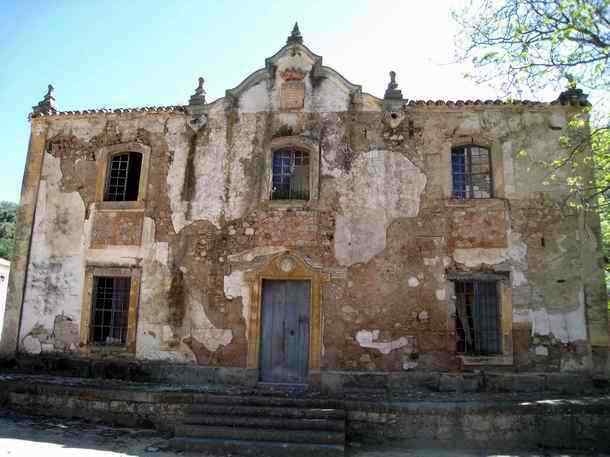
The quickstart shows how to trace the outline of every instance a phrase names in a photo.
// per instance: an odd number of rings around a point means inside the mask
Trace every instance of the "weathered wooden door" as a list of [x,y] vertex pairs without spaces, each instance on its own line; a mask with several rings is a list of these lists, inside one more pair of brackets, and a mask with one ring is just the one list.
[[309,345],[309,322],[310,282],[298,280],[263,280],[262,318],[261,361],[261,380],[265,382],[292,383],[305,383],[307,376]]

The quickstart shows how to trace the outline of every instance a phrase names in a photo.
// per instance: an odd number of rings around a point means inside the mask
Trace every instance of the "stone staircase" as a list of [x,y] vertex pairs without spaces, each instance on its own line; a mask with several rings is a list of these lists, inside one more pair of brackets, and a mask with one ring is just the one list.
[[193,404],[184,419],[175,425],[172,445],[174,449],[186,451],[202,451],[212,454],[225,455],[229,454],[251,456],[289,456],[343,457],[345,442],[345,411],[339,402],[330,400],[269,396],[261,395],[249,396],[209,395],[205,403]]

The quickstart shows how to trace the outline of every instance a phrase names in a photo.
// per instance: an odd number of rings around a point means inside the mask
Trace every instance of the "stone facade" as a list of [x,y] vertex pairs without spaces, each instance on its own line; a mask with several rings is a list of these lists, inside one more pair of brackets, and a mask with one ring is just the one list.
[[[427,102],[403,99],[393,76],[384,100],[367,94],[328,66],[292,35],[287,44],[223,98],[207,103],[202,79],[188,106],[57,112],[51,90],[32,114],[30,143],[18,219],[17,245],[1,349],[2,355],[60,353],[70,357],[125,359],[259,370],[263,280],[306,279],[312,284],[308,354],[308,382],[317,383],[329,372],[445,371],[497,366],[520,371],[606,371],[608,327],[597,218],[562,206],[568,189],[543,183],[546,170],[538,162],[556,156],[568,117],[582,109],[580,101],[544,103],[520,102]],[[459,353],[456,343],[456,279],[497,280],[499,352],[489,355]],[[126,342],[122,345],[100,346],[92,343],[92,281],[96,274],[131,278]],[[490,150],[492,199],[455,199],[452,186],[452,148],[474,143]],[[273,153],[289,146],[308,153],[308,200],[273,199]],[[132,201],[105,201],[109,161],[119,152],[138,152],[142,158],[138,197]]]

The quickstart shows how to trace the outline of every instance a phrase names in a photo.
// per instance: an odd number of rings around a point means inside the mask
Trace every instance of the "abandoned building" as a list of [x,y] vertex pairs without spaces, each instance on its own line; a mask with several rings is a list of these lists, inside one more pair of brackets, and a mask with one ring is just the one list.
[[540,164],[561,154],[560,137],[568,133],[568,118],[589,104],[580,90],[569,89],[551,103],[520,101],[417,101],[402,94],[393,71],[383,99],[370,95],[328,66],[304,44],[297,27],[280,50],[221,99],[207,101],[203,77],[185,106],[57,111],[52,87],[31,114],[31,136],[22,191],[16,252],[12,265],[1,347],[2,357],[59,355],[78,360],[134,360],[142,366],[161,367],[174,381],[189,370],[221,369],[225,383],[276,383],[305,384],[340,389],[347,378],[354,382],[358,374],[502,369],[523,372],[601,372],[607,370],[608,324],[598,217],[564,205],[568,190],[562,181],[546,183],[547,168]]

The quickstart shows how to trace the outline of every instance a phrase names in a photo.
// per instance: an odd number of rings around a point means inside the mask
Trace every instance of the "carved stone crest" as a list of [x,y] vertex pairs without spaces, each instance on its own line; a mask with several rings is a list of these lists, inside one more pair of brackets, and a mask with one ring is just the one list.
[[280,73],[281,78],[285,81],[301,81],[303,80],[305,76],[305,72],[299,69],[294,68],[290,68],[285,70],[281,72]]
[[279,269],[285,273],[289,273],[293,271],[296,265],[296,263],[295,259],[289,256],[285,257],[283,257],[279,262]]

